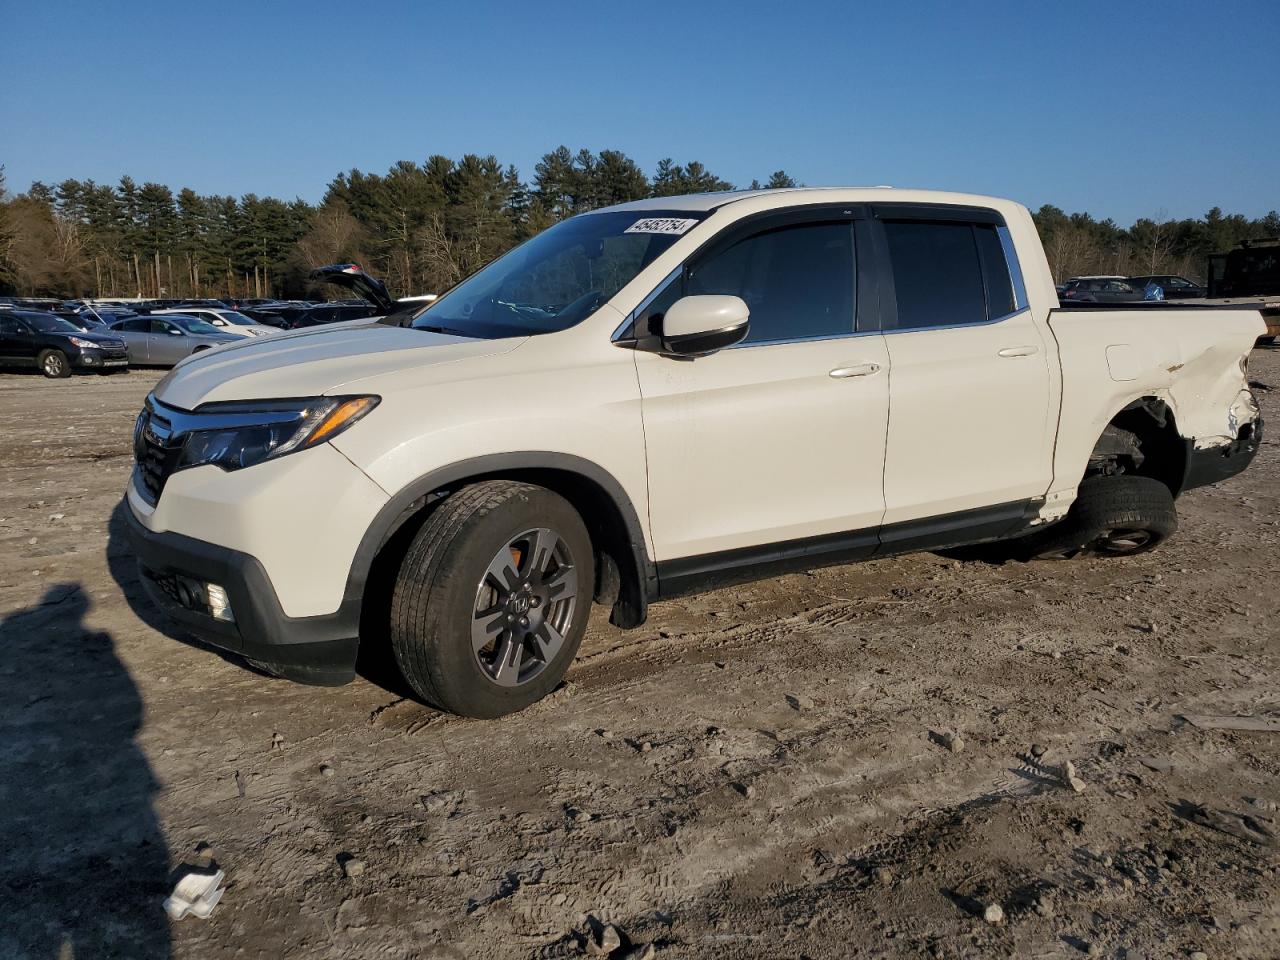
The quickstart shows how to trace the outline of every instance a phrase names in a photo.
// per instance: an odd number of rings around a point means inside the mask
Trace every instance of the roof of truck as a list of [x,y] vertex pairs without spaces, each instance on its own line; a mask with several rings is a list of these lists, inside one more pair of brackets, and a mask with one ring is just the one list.
[[888,186],[851,186],[847,187],[802,187],[755,190],[745,190],[653,197],[616,205],[592,212],[644,211],[651,210],[707,212],[729,204],[751,199],[786,196],[787,200],[797,204],[828,201],[857,203],[880,201],[966,205],[1008,203],[1005,199],[968,194],[916,189],[901,189]]

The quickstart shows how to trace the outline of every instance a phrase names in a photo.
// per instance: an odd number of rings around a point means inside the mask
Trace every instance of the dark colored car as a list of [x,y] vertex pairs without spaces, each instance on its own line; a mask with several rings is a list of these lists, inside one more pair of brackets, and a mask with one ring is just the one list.
[[367,302],[333,303],[300,306],[288,306],[267,310],[251,309],[243,311],[260,323],[286,329],[294,329],[344,321],[361,319],[380,315],[378,308]]
[[1124,280],[1108,278],[1080,278],[1068,282],[1059,296],[1060,302],[1080,302],[1112,303],[1142,301],[1145,297],[1142,289],[1134,287]]
[[0,365],[36,367],[48,378],[69,377],[73,369],[90,370],[109,370],[126,368],[129,362],[126,345],[121,338],[113,334],[84,331],[62,318],[46,312],[7,310],[0,314]]
[[80,330],[88,332],[105,332],[107,325],[88,314],[71,311],[60,310],[50,311],[58,317],[67,321]]
[[210,309],[225,310],[232,309],[227,302],[219,299],[203,298],[205,299],[192,299],[184,300],[174,305],[176,307],[194,307]]
[[1200,298],[1206,296],[1206,288],[1184,277],[1173,275],[1149,275],[1130,277],[1125,280],[1128,284],[1138,290],[1144,292],[1149,284],[1154,283],[1162,289],[1164,300]]

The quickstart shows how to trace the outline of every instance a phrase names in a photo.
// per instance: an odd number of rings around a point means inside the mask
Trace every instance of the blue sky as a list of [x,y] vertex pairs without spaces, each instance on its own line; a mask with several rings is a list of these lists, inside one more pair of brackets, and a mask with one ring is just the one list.
[[1280,2],[1265,2],[931,3],[773,2],[515,3],[259,2],[179,3],[0,0],[6,63],[0,89],[0,155],[12,191],[73,176],[112,183],[123,173],[209,193],[254,193],[317,201],[334,174],[353,167],[380,172],[399,159],[493,152],[529,179],[540,155],[556,146],[622,149],[650,172],[660,158],[696,159],[741,187],[781,167],[807,184],[885,184],[969,190],[1110,216],[1125,224],[1142,215],[1198,216],[1214,205],[1255,216],[1280,207],[1280,109],[1269,85],[1280,28]]

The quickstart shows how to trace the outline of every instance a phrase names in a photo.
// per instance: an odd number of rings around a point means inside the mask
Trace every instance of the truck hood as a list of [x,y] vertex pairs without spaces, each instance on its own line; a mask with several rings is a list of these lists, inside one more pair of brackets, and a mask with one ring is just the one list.
[[207,402],[302,397],[339,393],[344,384],[377,375],[507,352],[519,346],[526,338],[487,340],[445,335],[361,320],[304,329],[265,338],[234,338],[234,342],[213,351],[198,353],[180,362],[155,388],[154,394],[159,401],[188,411]]

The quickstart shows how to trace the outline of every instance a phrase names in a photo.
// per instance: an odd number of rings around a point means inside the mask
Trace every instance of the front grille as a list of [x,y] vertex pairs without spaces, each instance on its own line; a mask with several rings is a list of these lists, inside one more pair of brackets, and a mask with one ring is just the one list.
[[117,349],[112,348],[104,350],[104,358],[108,360],[121,360],[127,358],[127,351],[123,349]]
[[181,453],[181,443],[174,444],[172,425],[161,415],[148,407],[139,417],[134,432],[134,449],[138,472],[148,501],[154,505],[158,500],[168,478],[176,469]]

